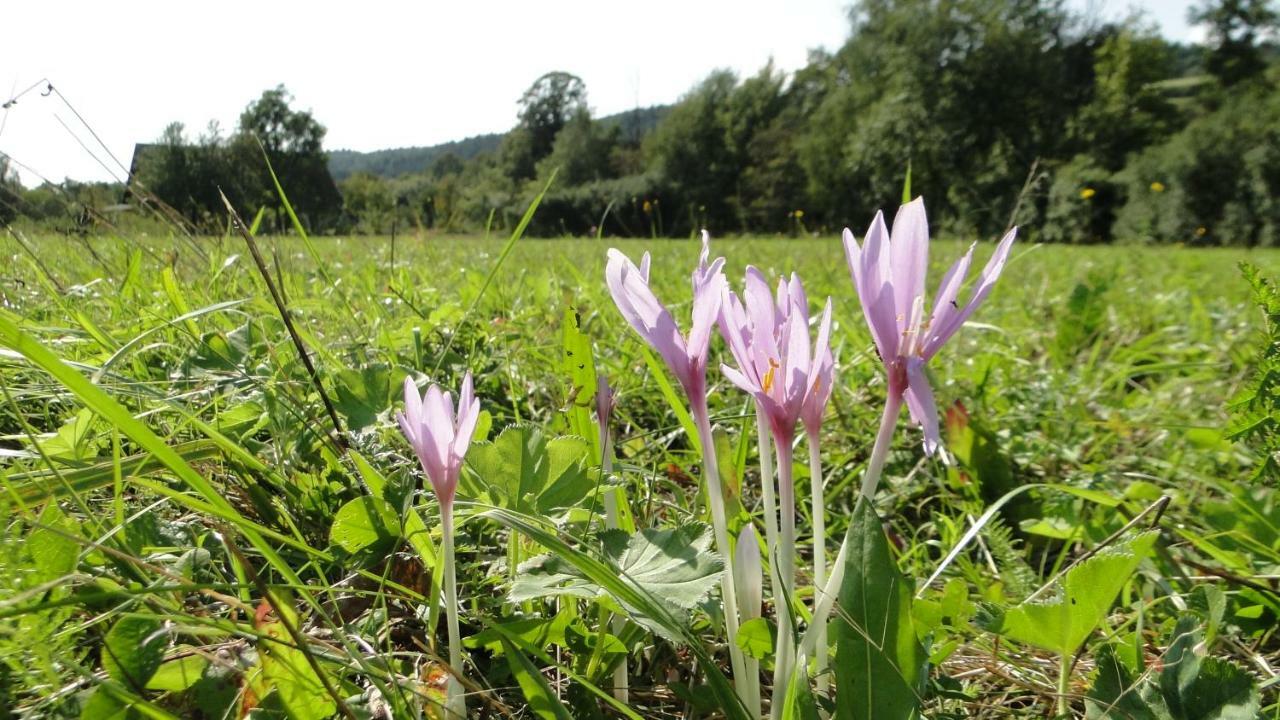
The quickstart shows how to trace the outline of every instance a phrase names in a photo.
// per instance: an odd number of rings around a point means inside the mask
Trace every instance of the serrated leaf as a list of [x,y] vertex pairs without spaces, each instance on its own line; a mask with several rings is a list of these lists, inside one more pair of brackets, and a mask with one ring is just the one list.
[[364,551],[376,552],[387,549],[401,534],[397,514],[390,504],[380,498],[363,496],[345,503],[335,515],[330,532],[330,541],[352,555]]
[[394,403],[407,373],[398,367],[394,369],[383,363],[375,363],[356,369],[348,369],[337,373],[334,381],[336,397],[334,403],[335,408],[344,418],[350,431],[358,431],[374,424],[380,415],[390,409]]
[[[711,535],[704,525],[688,525],[672,529],[647,528],[629,536],[621,530],[609,530],[600,534],[603,558],[624,582],[660,599],[674,617],[686,616],[717,584],[723,568],[722,560],[710,550]],[[511,601],[517,602],[558,595],[594,598],[604,593],[602,588],[580,572],[575,566],[557,555],[542,555],[522,564],[510,594]],[[649,619],[637,608],[626,608],[639,623]],[[665,628],[648,626],[669,637]]]
[[1086,701],[1086,719],[1091,720],[1157,720],[1157,716],[1143,699],[1128,668],[1118,658],[1112,646],[1103,644],[1096,654],[1097,670]]
[[552,514],[577,505],[594,489],[595,484],[586,471],[590,455],[590,444],[580,437],[561,437],[548,440],[539,428],[527,426],[510,426],[502,431],[492,443],[475,443],[467,455],[467,470],[458,489],[461,496],[474,499],[487,499],[495,505],[527,514]]
[[1161,693],[1172,717],[1176,720],[1255,720],[1260,708],[1259,692],[1252,678],[1234,664],[1218,658],[1203,657],[1196,651],[1202,639],[1197,615],[1189,614],[1180,617],[1174,631],[1174,638],[1164,657],[1164,666],[1159,679]]
[[103,667],[109,676],[127,688],[143,689],[162,663],[166,637],[159,632],[161,625],[159,619],[153,616],[136,615],[122,617],[108,632],[104,640],[102,656]]
[[1103,551],[1070,569],[1062,579],[1056,596],[1049,600],[1026,602],[1006,610],[1002,621],[995,631],[1009,638],[1061,654],[1073,654],[1106,615],[1120,591],[1141,562],[1150,552],[1157,537],[1153,531],[1138,536],[1126,543]]
[[907,720],[917,712],[924,680],[927,657],[917,638],[911,615],[912,588],[896,567],[880,521],[868,502],[860,500],[855,508],[845,541],[849,550],[834,619],[836,661],[833,665],[838,697],[848,699],[836,705],[837,720]]

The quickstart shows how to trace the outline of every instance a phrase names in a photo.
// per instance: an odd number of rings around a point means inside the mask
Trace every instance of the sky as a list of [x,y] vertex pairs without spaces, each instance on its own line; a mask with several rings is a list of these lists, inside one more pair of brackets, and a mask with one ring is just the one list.
[[[515,123],[517,98],[543,72],[562,69],[583,78],[591,108],[599,115],[674,101],[715,68],[730,68],[742,75],[754,74],[770,59],[785,72],[804,66],[811,48],[838,49],[848,33],[847,0],[655,0],[621,3],[604,0],[569,0],[464,2],[363,0],[334,13],[327,1],[225,0],[211,4],[159,1],[44,0],[4,4],[5,39],[0,45],[0,95],[7,99],[37,84],[0,115],[0,152],[12,157],[25,185],[42,181],[124,179],[128,163],[135,143],[155,140],[170,121],[182,121],[193,139],[214,119],[230,134],[242,109],[265,89],[284,84],[294,97],[294,108],[309,109],[328,130],[325,148],[367,150],[433,144],[508,129]],[[1188,2],[1169,0],[1067,0],[1069,7],[1115,19],[1141,8],[1171,40],[1199,40],[1199,33],[1185,23]],[[52,83],[58,92],[42,98],[46,83]]]

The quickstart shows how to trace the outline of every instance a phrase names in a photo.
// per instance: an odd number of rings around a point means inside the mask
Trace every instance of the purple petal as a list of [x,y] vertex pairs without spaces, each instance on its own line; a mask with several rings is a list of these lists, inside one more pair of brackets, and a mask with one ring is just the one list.
[[893,224],[890,247],[891,281],[894,288],[895,307],[899,313],[909,313],[917,298],[924,296],[928,261],[928,227],[924,205],[922,198],[918,198],[900,207]]
[[609,249],[606,270],[606,281],[616,305],[623,316],[642,338],[661,355],[668,366],[682,380],[688,373],[685,345],[673,318],[648,287],[645,274],[634,266],[628,258],[615,249]]
[[448,456],[448,451],[454,435],[454,418],[452,403],[447,394],[442,392],[438,385],[433,384],[428,388],[424,401],[424,421],[421,426],[424,438],[431,437],[431,452],[443,462]]
[[1003,237],[992,256],[978,277],[975,290],[963,309],[953,315],[940,327],[932,327],[932,333],[942,339],[931,349],[935,354],[942,343],[957,331],[990,293],[1003,270],[1016,237],[1016,227]]
[[471,373],[468,371],[464,376],[459,393],[458,405],[459,411],[471,405],[474,399],[473,380]]
[[725,377],[734,385],[746,392],[756,395],[761,392],[761,387],[745,374],[730,366],[722,363],[721,370]]
[[460,462],[465,456],[475,431],[480,411],[480,406],[478,399],[472,398],[471,402],[458,408],[457,429],[451,448],[453,460]]
[[809,433],[817,433],[821,426],[822,420],[833,389],[833,359],[831,351],[828,347],[821,353],[810,374],[810,387],[801,410],[801,419]]
[[777,345],[776,334],[778,330],[779,321],[774,298],[762,273],[756,268],[749,266],[746,271],[744,295],[745,309],[751,324],[751,343],[759,350],[772,358],[778,358],[780,353]]
[[951,326],[953,320],[960,312],[958,301],[958,295],[962,287],[972,259],[975,243],[968,250],[945,274],[934,297],[934,306],[927,332],[927,336],[922,349],[923,356],[926,360],[934,355],[949,338],[950,334],[943,335],[941,331]]
[[877,213],[863,247],[859,247],[852,233],[846,229],[844,236],[844,244],[849,267],[868,328],[883,360],[887,362],[897,357],[900,335],[894,312],[892,288],[881,280],[882,261],[870,255],[873,249],[879,257],[886,254],[880,252],[887,234],[882,214]]
[[693,300],[693,314],[691,328],[685,348],[689,362],[704,368],[708,352],[711,334],[719,315],[727,282],[719,268],[723,265],[723,259],[718,259],[711,267],[710,274],[703,279],[703,284],[697,291]]
[[905,397],[911,417],[922,428],[924,435],[924,449],[927,455],[934,455],[938,450],[941,443],[939,432],[938,414],[932,390],[924,370],[924,363],[922,359],[913,357],[907,360],[907,386]]

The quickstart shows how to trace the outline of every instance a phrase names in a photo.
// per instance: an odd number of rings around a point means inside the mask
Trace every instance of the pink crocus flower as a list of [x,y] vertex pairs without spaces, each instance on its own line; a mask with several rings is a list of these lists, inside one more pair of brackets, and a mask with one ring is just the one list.
[[815,363],[810,375],[809,389],[800,412],[800,418],[809,436],[816,438],[820,430],[824,414],[831,397],[833,389],[834,360],[829,345]]
[[413,448],[444,512],[451,511],[463,461],[475,430],[480,408],[478,399],[474,395],[471,375],[467,372],[460,389],[456,414],[450,393],[441,391],[438,385],[432,384],[421,397],[412,379],[407,377],[404,385],[405,411],[396,415],[401,429]]
[[693,406],[701,399],[705,404],[706,386],[705,376],[710,338],[718,316],[726,283],[722,270],[724,259],[718,258],[710,264],[706,264],[707,244],[704,232],[703,256],[698,268],[693,272],[692,283],[694,291],[692,321],[688,335],[682,335],[672,315],[649,288],[649,252],[644,253],[639,268],[617,249],[609,249],[606,267],[606,281],[614,301],[624,318],[661,357],[680,383]]
[[827,362],[826,381],[830,386],[830,359],[831,299],[828,299],[819,323],[817,338],[811,350],[809,343],[809,323],[808,300],[799,277],[793,273],[789,281],[780,280],[775,294],[771,293],[763,275],[755,267],[747,267],[743,300],[727,289],[721,315],[721,330],[737,364],[736,368],[722,364],[722,371],[731,382],[755,397],[764,409],[773,435],[780,442],[790,442],[804,410],[820,384],[823,362]]
[[925,452],[933,455],[940,446],[937,410],[925,369],[926,364],[987,297],[1003,269],[1016,235],[1016,227],[1003,236],[977,280],[975,289],[962,306],[959,295],[971,263],[975,243],[944,275],[935,294],[932,312],[926,314],[925,284],[928,264],[928,227],[923,200],[919,198],[899,208],[891,233],[878,211],[861,247],[847,228],[842,233],[848,264],[872,336],[886,369],[890,403],[906,402],[913,421],[923,427]]

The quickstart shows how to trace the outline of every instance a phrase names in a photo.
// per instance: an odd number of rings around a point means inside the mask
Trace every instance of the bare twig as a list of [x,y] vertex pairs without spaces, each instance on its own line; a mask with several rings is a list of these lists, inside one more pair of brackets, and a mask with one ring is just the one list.
[[329,415],[335,430],[335,441],[341,451],[345,453],[347,446],[342,423],[330,398],[325,390],[304,343],[296,329],[284,299],[272,279],[253,236],[225,195],[219,190],[220,196],[230,215],[233,225],[242,236],[269,291],[313,384],[317,390]]

